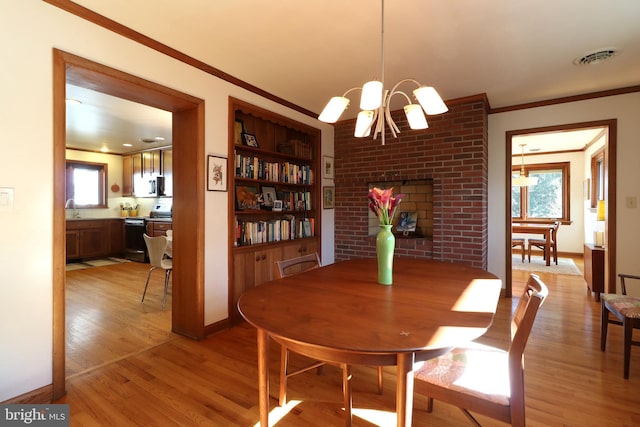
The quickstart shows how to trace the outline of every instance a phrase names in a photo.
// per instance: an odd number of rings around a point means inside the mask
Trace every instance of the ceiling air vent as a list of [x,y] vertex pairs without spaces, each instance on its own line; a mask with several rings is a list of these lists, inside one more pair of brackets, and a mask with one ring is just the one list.
[[609,48],[607,49],[603,49],[586,54],[584,56],[574,59],[573,63],[576,65],[584,65],[595,64],[600,63],[613,57],[621,53],[621,50],[613,48]]

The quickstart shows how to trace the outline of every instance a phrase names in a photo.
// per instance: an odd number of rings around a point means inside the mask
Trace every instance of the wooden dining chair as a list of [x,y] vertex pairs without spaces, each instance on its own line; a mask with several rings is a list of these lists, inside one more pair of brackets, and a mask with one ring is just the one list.
[[[640,329],[640,298],[627,295],[627,291],[625,279],[633,279],[637,285],[640,276],[625,274],[619,274],[621,285],[621,294],[616,294],[602,293],[600,297],[601,303],[601,351],[605,351],[609,323],[620,325],[623,327],[623,351],[624,357],[623,374],[625,379],[629,378],[631,347],[633,345],[640,345],[640,341],[633,341],[633,329]],[[608,314],[614,314],[614,319]]]
[[521,255],[522,261],[524,264],[525,258],[525,239],[523,238],[512,238],[512,249],[520,247],[521,249]]
[[[557,233],[560,225],[560,221],[555,221],[551,229],[551,235],[550,250],[552,251],[556,265],[558,265],[557,237]],[[543,251],[543,259],[546,260],[546,239],[538,239],[530,238],[528,241],[528,261],[531,262],[531,253],[532,247],[537,247]],[[551,254],[547,255],[551,257]]]
[[156,268],[162,268],[165,272],[165,277],[164,292],[162,310],[165,308],[169,280],[172,269],[172,260],[164,258],[167,246],[167,240],[166,236],[161,236],[151,237],[144,233],[144,238],[148,252],[151,266],[149,270],[142,297],[141,303],[143,305],[151,274]]
[[[287,379],[292,376],[317,368],[318,374],[322,374],[322,367],[328,362],[320,361],[314,361],[300,368],[293,370],[289,370],[289,358],[291,350],[282,344],[281,350],[280,390],[279,391],[279,405],[284,406],[287,401],[286,393]],[[284,278],[320,267],[320,260],[317,253],[314,253],[286,260],[276,261],[278,278]],[[343,390],[345,402],[345,410],[349,418],[351,417],[350,402],[351,402],[350,389],[344,383],[351,376],[349,367],[344,364],[341,368],[343,372]],[[382,367],[378,367],[378,391],[381,395],[383,387],[383,372]]]
[[538,276],[531,274],[511,320],[511,343],[507,351],[473,342],[464,347],[457,348],[442,356],[424,362],[414,373],[415,380],[414,391],[428,397],[427,412],[432,412],[434,399],[458,406],[476,426],[481,426],[470,412],[475,412],[519,427],[525,425],[524,352],[537,313],[548,294],[548,289]]

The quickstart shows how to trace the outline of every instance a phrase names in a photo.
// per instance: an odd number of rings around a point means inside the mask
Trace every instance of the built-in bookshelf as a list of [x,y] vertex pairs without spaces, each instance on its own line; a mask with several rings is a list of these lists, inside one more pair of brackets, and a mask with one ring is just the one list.
[[236,305],[240,294],[250,288],[275,278],[275,261],[320,251],[320,193],[319,176],[320,130],[234,98],[229,99],[229,165],[230,273],[229,312],[232,320],[239,320]]

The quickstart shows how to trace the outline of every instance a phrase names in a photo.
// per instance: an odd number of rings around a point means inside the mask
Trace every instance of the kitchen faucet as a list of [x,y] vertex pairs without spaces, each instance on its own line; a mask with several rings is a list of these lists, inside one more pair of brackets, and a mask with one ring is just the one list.
[[72,218],[80,218],[80,215],[78,209],[76,209],[74,200],[72,199],[68,199],[65,204],[65,209],[73,208],[72,214]]

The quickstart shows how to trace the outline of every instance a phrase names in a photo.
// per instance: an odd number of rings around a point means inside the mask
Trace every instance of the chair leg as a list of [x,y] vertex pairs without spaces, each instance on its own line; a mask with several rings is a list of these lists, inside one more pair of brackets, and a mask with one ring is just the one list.
[[531,244],[529,244],[528,249],[528,260],[530,264],[531,261]]
[[604,300],[601,300],[601,351],[606,351],[606,346],[608,327],[608,319],[609,313],[607,308],[606,308]]
[[346,364],[341,364],[342,371],[343,375],[343,395],[345,411],[345,426],[350,427],[352,423],[352,392],[351,381],[352,377],[350,369],[350,365]]
[[164,292],[162,309],[164,312],[166,301],[167,292],[168,288],[168,284],[170,276],[172,270],[168,269],[165,272],[165,281]]
[[434,400],[432,397],[428,397],[427,400],[427,412],[429,413],[433,412]]
[[623,339],[624,363],[624,378],[627,379],[629,378],[630,363],[630,359],[632,342],[633,324],[633,320],[626,317],[624,317],[623,322],[623,327],[624,335]]
[[144,300],[149,282],[151,273],[155,268],[156,267],[151,267],[148,273],[148,275],[143,293],[141,303],[142,305],[144,302]]
[[378,366],[377,368],[378,380],[378,394],[382,395],[383,393],[383,370],[382,366]]

